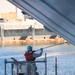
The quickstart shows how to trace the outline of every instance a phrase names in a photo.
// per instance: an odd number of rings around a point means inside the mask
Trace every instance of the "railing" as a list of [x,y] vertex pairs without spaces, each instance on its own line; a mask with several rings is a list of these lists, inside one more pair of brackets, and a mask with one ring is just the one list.
[[[19,75],[19,70],[18,66],[23,64],[30,63],[34,63],[32,60],[31,62],[25,61],[18,61],[14,58],[10,58],[14,60],[12,61],[7,61],[6,58],[4,63],[5,65],[5,70],[4,71],[5,75],[7,75],[7,64],[11,64],[11,75],[14,75],[13,72],[14,65],[16,64],[16,68],[17,66],[16,70],[16,72],[17,70],[16,75]],[[47,75],[47,63],[46,52],[45,55],[45,60],[41,61],[34,61],[37,63],[45,63],[45,74],[43,75]],[[23,75],[25,74],[24,72]]]

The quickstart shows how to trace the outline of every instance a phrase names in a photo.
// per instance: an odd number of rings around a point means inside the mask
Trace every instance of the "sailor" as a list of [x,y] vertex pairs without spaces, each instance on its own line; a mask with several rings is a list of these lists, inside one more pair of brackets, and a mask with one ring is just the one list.
[[[28,46],[27,49],[27,50],[24,55],[26,59],[27,62],[28,60],[27,66],[26,64],[27,68],[26,71],[26,75],[37,75],[39,73],[36,72],[37,68],[35,62],[35,61],[36,58],[41,56],[43,52],[43,48],[40,48],[40,49],[36,51],[37,50],[33,51],[32,46]],[[29,62],[31,63],[28,62],[31,61],[33,61],[34,63]]]

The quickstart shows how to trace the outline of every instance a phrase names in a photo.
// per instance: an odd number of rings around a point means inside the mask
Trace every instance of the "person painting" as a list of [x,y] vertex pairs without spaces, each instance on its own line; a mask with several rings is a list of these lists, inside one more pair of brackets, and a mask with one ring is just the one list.
[[[27,50],[24,55],[26,59],[26,61],[28,61],[27,65],[26,74],[27,75],[37,75],[39,73],[36,72],[37,68],[35,63],[36,58],[41,56],[43,52],[43,48],[40,48],[40,49],[36,51],[36,49],[34,52],[32,46],[28,46],[27,49]],[[29,62],[31,61],[35,62],[34,63]]]

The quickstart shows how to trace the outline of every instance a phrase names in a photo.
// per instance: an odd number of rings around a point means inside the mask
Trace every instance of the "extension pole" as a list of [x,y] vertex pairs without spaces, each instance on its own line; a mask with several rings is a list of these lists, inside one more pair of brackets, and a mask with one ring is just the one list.
[[[60,43],[58,44],[52,45],[44,47],[43,49],[44,49],[55,46],[60,45],[65,43]],[[41,49],[37,49],[36,51],[37,51]]]

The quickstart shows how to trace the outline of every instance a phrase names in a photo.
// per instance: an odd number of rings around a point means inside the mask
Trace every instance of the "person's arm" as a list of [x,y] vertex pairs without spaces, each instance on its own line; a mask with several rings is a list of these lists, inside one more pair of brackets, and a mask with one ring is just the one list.
[[43,48],[40,48],[40,50],[34,52],[33,55],[34,58],[39,57],[41,56],[43,52]]

